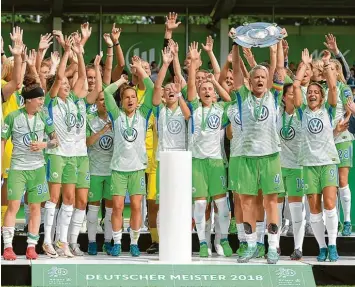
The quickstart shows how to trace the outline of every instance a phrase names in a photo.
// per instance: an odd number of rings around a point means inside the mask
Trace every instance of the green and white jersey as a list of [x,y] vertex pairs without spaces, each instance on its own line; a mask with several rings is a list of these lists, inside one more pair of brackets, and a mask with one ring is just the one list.
[[242,155],[242,132],[240,116],[238,105],[238,101],[234,101],[229,105],[227,106],[226,113],[232,128],[233,137],[231,141],[230,142],[230,157],[237,157]]
[[113,96],[109,91],[109,87],[104,90],[105,103],[108,113],[113,118],[114,140],[114,151],[110,167],[112,170],[125,172],[146,169],[147,165],[147,158],[145,142],[148,123],[152,110],[153,83],[149,77],[148,77],[143,80],[146,88],[144,102],[135,112],[132,117],[127,117],[124,111],[121,110],[117,105]]
[[291,115],[286,112],[282,109],[283,110],[279,112],[277,124],[277,131],[280,138],[281,146],[280,158],[281,162],[281,166],[284,168],[297,169],[301,169],[302,167],[299,162],[302,134],[302,128],[300,119],[297,115],[296,111]]
[[184,116],[180,107],[178,105],[175,110],[171,110],[163,105],[161,105],[153,108],[154,115],[156,119],[156,126],[158,133],[158,150],[156,158],[159,162],[159,155],[160,151],[185,151],[187,144],[187,131],[186,122]]
[[206,158],[217,159],[223,159],[221,147],[221,135],[220,130],[225,127],[228,122],[228,120],[224,112],[224,107],[225,103],[221,102],[212,104],[211,107],[203,107],[197,98],[192,102],[190,103],[192,108],[192,116],[189,121],[188,148],[192,153],[192,157],[202,159]]
[[282,85],[274,84],[274,88],[266,92],[262,98],[257,98],[244,86],[237,91],[236,92],[238,96],[242,101],[242,107],[240,116],[241,122],[241,134],[242,140],[241,155],[250,157],[270,155],[281,151],[279,137],[277,133],[277,117],[282,95]]
[[[97,176],[111,176],[111,170],[110,166],[113,154],[114,132],[111,130],[105,132],[92,146],[88,147],[88,152],[90,167],[90,174]],[[112,122],[108,116],[106,121],[102,119],[98,116],[92,115],[87,115],[86,137],[90,137],[92,135],[97,133],[103,129],[106,124]]]
[[71,97],[75,104],[76,104],[78,112],[77,116],[76,131],[75,145],[76,147],[76,156],[87,156],[86,135],[86,118],[87,120],[86,105],[87,103],[85,98],[79,98],[73,94],[72,93]]
[[320,166],[325,165],[336,164],[340,163],[333,136],[333,119],[335,115],[335,108],[330,107],[327,103],[318,110],[314,111],[310,110],[305,104],[301,106],[302,113],[299,113],[299,117],[301,118],[302,126],[301,151],[300,154],[300,164],[304,166]]
[[52,99],[49,94],[48,92],[45,97],[45,105],[44,109],[45,111],[53,121],[56,132],[59,145],[54,149],[49,149],[45,152],[48,154],[53,154],[65,157],[71,157],[76,156],[76,128],[78,112],[77,107],[73,101],[71,96],[67,96],[66,101],[64,101],[57,96]]
[[45,164],[43,151],[30,151],[30,145],[32,141],[43,142],[45,133],[48,135],[55,131],[53,122],[51,118],[45,116],[43,112],[39,112],[30,118],[29,117],[24,107],[9,114],[5,119],[1,135],[2,139],[7,139],[11,138],[13,144],[13,148],[11,160],[11,169],[16,170],[34,170],[43,166]]
[[303,104],[307,105],[307,91],[308,87],[304,86],[300,86],[302,94],[303,102]]

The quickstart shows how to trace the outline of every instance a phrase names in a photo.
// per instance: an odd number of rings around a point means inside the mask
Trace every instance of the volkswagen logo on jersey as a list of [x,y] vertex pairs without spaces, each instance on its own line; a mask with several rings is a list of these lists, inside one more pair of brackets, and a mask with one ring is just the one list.
[[316,118],[314,118],[310,120],[308,124],[308,129],[310,133],[316,134],[320,133],[323,129],[323,123],[320,119]]
[[235,113],[234,120],[237,125],[241,125],[240,115],[239,110],[236,110]]
[[267,107],[263,105],[261,111],[260,116],[259,114],[259,119],[257,120],[261,121],[265,121],[268,117],[269,115],[269,111]]
[[280,132],[280,136],[285,140],[292,140],[295,136],[295,131],[293,127],[288,127],[290,128],[285,127],[283,128],[281,128]]
[[96,104],[92,104],[89,109],[90,113],[96,113],[97,111],[97,105]]
[[215,129],[219,128],[220,122],[220,117],[217,115],[210,115],[207,120],[208,125],[211,129]]
[[[31,137],[30,133],[28,133],[24,135],[23,138],[23,142],[25,146],[29,147],[31,143],[32,139],[31,141]],[[35,141],[38,141],[38,135],[35,133],[34,132],[35,137]]]
[[99,145],[101,149],[106,150],[112,149],[111,148],[113,144],[113,138],[111,136],[105,135],[101,137],[99,141]]
[[129,135],[129,130],[127,129],[125,129],[123,133],[123,137],[124,137],[126,141],[131,142],[135,141],[138,135],[137,129],[133,128],[131,130],[131,135]]
[[22,95],[19,95],[19,100],[20,106],[21,108],[24,104],[24,99]]
[[76,118],[74,114],[72,113],[71,112],[69,116],[70,117],[66,116],[66,125],[69,127],[74,127],[76,123]]
[[167,127],[168,127],[168,131],[172,134],[177,134],[181,132],[182,128],[182,127],[181,123],[177,120],[171,120],[170,122],[169,120]]

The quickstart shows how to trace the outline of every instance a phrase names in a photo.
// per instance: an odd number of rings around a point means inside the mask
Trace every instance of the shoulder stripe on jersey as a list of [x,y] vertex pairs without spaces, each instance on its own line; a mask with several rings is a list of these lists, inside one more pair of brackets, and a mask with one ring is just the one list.
[[333,118],[333,115],[332,117],[333,110],[332,106],[329,106],[328,110],[329,118],[331,126],[332,128],[333,126],[333,120],[332,122]]
[[299,108],[301,107],[297,108],[298,114],[299,112],[300,120],[302,123],[303,113],[303,112],[301,108]]
[[276,89],[274,92],[274,99],[275,109],[277,109],[278,105],[278,93],[279,93]]
[[46,172],[46,180],[49,181],[50,179],[50,159],[48,159],[47,162],[46,169],[47,167]]
[[48,112],[49,116],[53,121],[53,103],[54,99],[52,97],[51,99],[48,106]]
[[187,105],[190,110],[191,114],[191,132],[193,135],[194,131],[194,119],[193,112],[193,108],[190,102],[188,102]]
[[237,92],[237,98],[236,96],[238,104],[239,114],[241,125],[241,129],[243,132],[243,128],[242,113],[242,101],[241,96],[239,92]]

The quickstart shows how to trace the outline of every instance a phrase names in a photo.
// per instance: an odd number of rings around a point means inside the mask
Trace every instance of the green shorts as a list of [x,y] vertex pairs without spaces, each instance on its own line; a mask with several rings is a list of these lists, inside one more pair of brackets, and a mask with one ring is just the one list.
[[57,155],[49,154],[48,157],[47,164],[46,169],[47,167],[47,178],[48,182],[54,183],[71,184],[76,184],[77,180],[77,157],[65,157]]
[[112,200],[112,197],[110,193],[111,181],[111,176],[99,176],[91,175],[90,178],[90,187],[88,195],[88,202],[94,202],[101,201],[102,198],[109,200]]
[[303,171],[304,170],[300,169],[282,168],[282,174],[283,178],[284,188],[286,192],[279,195],[280,197],[284,197],[287,193],[288,196],[296,196],[302,197],[304,194],[304,186]]
[[7,200],[21,200],[25,190],[26,192],[27,190],[28,200],[29,203],[40,203],[49,200],[50,196],[49,197],[48,187],[46,179],[46,171],[44,166],[34,170],[9,170],[7,192]]
[[204,197],[212,197],[223,194],[227,193],[227,183],[226,172],[224,164],[223,159],[202,159],[192,158],[192,194],[193,198]]
[[322,166],[303,166],[304,184],[304,194],[321,194],[324,188],[330,186],[338,186],[338,171],[336,165],[326,165]]
[[135,195],[146,195],[146,191],[145,170],[140,170],[138,171],[127,172],[119,171],[112,171],[110,195],[115,196],[113,195],[125,196],[128,191],[130,196]]
[[238,189],[238,180],[239,172],[240,156],[236,156],[238,157],[230,157],[229,163],[228,174],[228,190],[235,191],[239,190]]
[[258,196],[258,190],[262,189],[263,195],[279,193],[283,193],[284,191],[281,168],[279,152],[271,155],[266,156],[254,157],[240,157],[239,165],[240,167],[238,173],[239,177],[238,182],[238,186],[237,190],[238,194],[253,195]]
[[76,157],[77,161],[77,177],[76,188],[90,188],[90,179],[89,164],[89,160],[88,156],[78,156]]
[[344,142],[336,144],[337,152],[338,150],[338,155],[340,160],[340,164],[338,164],[338,167],[352,167],[353,165],[353,161],[352,163],[353,157],[353,145],[352,141],[347,141],[349,142]]

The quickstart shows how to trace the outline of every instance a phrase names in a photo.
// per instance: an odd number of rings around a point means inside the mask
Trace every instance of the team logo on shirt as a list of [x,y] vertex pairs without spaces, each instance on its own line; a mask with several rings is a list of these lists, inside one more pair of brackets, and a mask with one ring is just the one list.
[[308,128],[309,132],[313,133],[314,134],[319,134],[323,129],[323,122],[321,120],[317,118],[314,118],[310,120],[308,124]]
[[[32,142],[30,133],[28,133],[24,135],[23,138],[23,142],[25,146],[29,147],[31,143]],[[34,132],[35,140],[33,141],[38,141],[38,135],[35,133]]]
[[235,113],[234,120],[237,125],[241,125],[240,114],[238,110],[236,110]]
[[66,116],[66,121],[65,121],[67,126],[72,128],[73,127],[75,126],[76,122],[76,118],[74,114],[72,113],[71,112],[69,116]]
[[111,148],[113,144],[113,138],[111,136],[105,135],[101,137],[99,141],[99,145],[101,149],[106,150],[112,149]]
[[7,133],[9,128],[9,125],[5,123],[3,127],[2,126],[2,131],[3,133]]
[[207,119],[208,126],[212,129],[216,129],[219,128],[220,124],[220,117],[217,115],[210,115]]
[[295,131],[293,127],[288,127],[290,128],[285,127],[283,128],[281,128],[280,133],[280,137],[281,135],[282,139],[287,140],[292,140],[295,136]]
[[168,131],[172,134],[177,134],[181,132],[182,128],[182,127],[181,123],[177,120],[171,120],[170,122],[169,120],[167,127],[168,127]]
[[123,136],[126,141],[130,142],[134,142],[136,139],[138,135],[137,129],[133,128],[129,131],[129,129],[125,129],[123,133]]
[[95,113],[97,110],[97,106],[98,105],[95,104],[91,105],[89,109],[90,113]]
[[[261,109],[260,115],[259,116],[258,121],[264,121],[268,118],[269,114],[269,110],[268,109],[264,104]],[[260,107],[256,107],[256,113],[258,112],[259,108]]]

